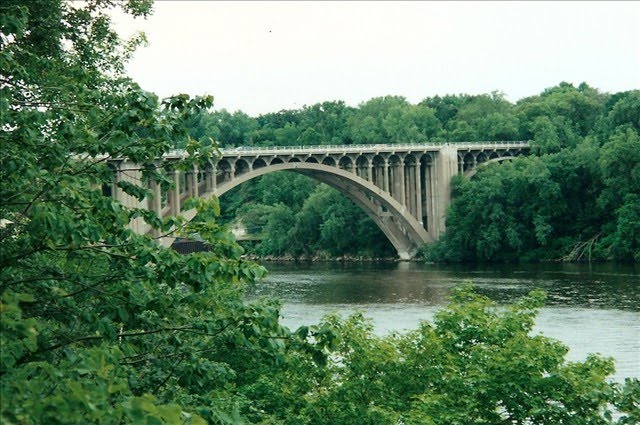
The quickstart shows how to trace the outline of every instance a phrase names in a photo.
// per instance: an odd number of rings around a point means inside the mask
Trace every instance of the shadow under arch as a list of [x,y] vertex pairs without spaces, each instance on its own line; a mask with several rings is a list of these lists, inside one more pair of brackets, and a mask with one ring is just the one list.
[[[275,164],[246,172],[232,179],[220,182],[215,190],[199,195],[204,198],[219,197],[233,188],[250,180],[268,173],[280,171],[290,171],[305,175],[324,183],[338,190],[350,199],[364,211],[376,224],[383,232],[396,249],[400,258],[406,260],[412,258],[424,243],[432,242],[432,238],[418,221],[411,215],[406,207],[402,205],[388,193],[366,180],[346,170],[331,166],[318,163],[300,162]],[[187,212],[183,214],[187,219],[191,219],[195,213]]]

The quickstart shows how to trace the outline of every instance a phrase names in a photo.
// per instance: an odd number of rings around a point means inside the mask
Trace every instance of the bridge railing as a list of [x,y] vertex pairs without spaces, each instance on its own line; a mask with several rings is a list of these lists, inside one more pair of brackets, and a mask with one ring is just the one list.
[[[476,149],[517,148],[528,147],[528,143],[523,141],[488,142],[431,143],[371,144],[294,146],[245,146],[233,148],[225,148],[220,150],[223,156],[234,156],[274,154],[295,153],[307,154],[315,153],[358,152],[390,151],[405,150],[412,150],[439,149],[446,145],[454,146],[459,149]],[[187,156],[185,150],[173,150],[164,155],[165,157],[178,158],[183,158]]]

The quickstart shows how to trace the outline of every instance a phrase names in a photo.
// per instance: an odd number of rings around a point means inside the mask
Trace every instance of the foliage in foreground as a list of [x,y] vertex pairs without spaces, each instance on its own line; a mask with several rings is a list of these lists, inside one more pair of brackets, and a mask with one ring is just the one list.
[[[123,157],[149,165],[177,139],[183,139],[196,160],[207,157],[207,150],[196,151],[186,132],[191,114],[211,106],[211,99],[180,96],[160,101],[121,75],[122,46],[110,29],[104,1],[70,4],[55,0],[4,2],[1,7],[2,145],[0,152],[0,315],[0,422],[8,424],[102,424],[381,423],[495,423],[496,418],[575,423],[608,423],[607,402],[630,414],[619,423],[637,423],[639,392],[637,380],[622,387],[605,382],[612,369],[611,361],[594,356],[581,363],[565,364],[566,348],[546,338],[528,335],[541,296],[536,294],[504,312],[466,289],[457,292],[452,305],[437,316],[435,323],[403,336],[375,337],[368,323],[358,316],[344,321],[331,316],[321,324],[292,332],[279,324],[279,304],[268,300],[246,302],[243,288],[263,276],[264,269],[241,259],[242,250],[217,223],[218,202],[192,201],[199,214],[188,224],[179,216],[163,220],[144,210],[126,207],[104,195],[101,188],[111,184],[112,176],[103,159]],[[140,217],[159,231],[199,237],[212,245],[211,252],[181,256],[157,245],[150,236],[134,234],[128,225]],[[161,171],[148,166],[140,185],[122,185],[118,188],[140,198],[149,198],[148,181],[171,185]],[[150,5],[142,0],[120,4],[134,14],[147,14]]]
[[570,363],[563,360],[569,348],[557,341],[531,332],[537,312],[544,301],[544,293],[534,292],[514,305],[499,308],[485,297],[477,295],[469,285],[454,289],[450,305],[436,314],[433,323],[423,322],[417,330],[404,334],[376,337],[370,323],[359,314],[344,320],[331,316],[325,320],[339,332],[341,339],[328,367],[328,380],[305,398],[309,401],[302,411],[302,423],[381,424],[601,424],[611,423],[610,403],[630,413],[621,417],[617,423],[636,423],[640,410],[639,401],[640,382],[628,379],[624,388],[606,381],[606,376],[613,372],[613,361],[592,354],[583,362]]

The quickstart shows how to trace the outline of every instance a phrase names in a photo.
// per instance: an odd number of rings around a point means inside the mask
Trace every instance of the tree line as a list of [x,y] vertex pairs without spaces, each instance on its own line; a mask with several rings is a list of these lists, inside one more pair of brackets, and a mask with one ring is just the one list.
[[[140,38],[123,43],[112,29],[110,8],[117,7],[137,17],[151,13],[151,1],[112,2],[100,0],[79,3],[56,0],[7,0],[0,5],[0,142],[0,422],[4,424],[324,424],[607,423],[631,424],[639,421],[640,382],[630,378],[625,384],[607,382],[613,370],[613,360],[594,355],[581,362],[566,362],[567,348],[557,341],[531,332],[535,316],[545,297],[535,292],[511,307],[498,306],[464,286],[454,291],[450,305],[415,331],[402,335],[375,336],[370,322],[358,315],[345,319],[329,316],[318,323],[292,330],[280,325],[280,304],[274,300],[247,300],[243,291],[266,274],[265,269],[242,258],[243,250],[219,221],[219,201],[189,200],[187,207],[199,211],[189,223],[182,216],[162,218],[149,211],[120,204],[101,190],[114,182],[105,158],[127,158],[145,166],[140,183],[120,183],[118,188],[140,199],[151,199],[150,181],[169,189],[173,181],[152,163],[180,139],[192,155],[189,161],[206,162],[213,154],[190,137],[192,117],[212,108],[212,98],[178,95],[163,99],[143,90],[126,76],[123,65]],[[151,235],[134,234],[128,225],[140,218],[158,233],[207,241],[211,251],[181,255],[158,244]],[[195,164],[186,161],[178,166],[188,169]],[[333,195],[317,188],[320,197]],[[627,178],[628,173],[605,177]]]
[[[423,248],[424,258],[435,261],[480,261],[603,260],[639,261],[640,254],[640,90],[633,90],[612,94],[601,92],[585,83],[578,85],[561,83],[536,95],[511,103],[500,93],[476,95],[452,95],[428,97],[414,106],[401,96],[376,97],[351,108],[341,101],[324,102],[294,110],[288,110],[251,117],[240,111],[203,111],[191,121],[191,135],[206,144],[214,140],[222,147],[428,142],[527,141],[532,145],[531,155],[500,166],[488,167],[471,179],[457,178],[454,185],[453,203],[447,217],[447,234],[440,242]],[[333,190],[300,177],[278,177],[274,174],[236,189],[223,197],[223,218],[230,220],[235,216],[253,233],[261,237],[263,242],[249,249],[261,255],[359,255],[382,257],[393,255],[393,250],[382,233],[352,202],[343,199]],[[342,223],[351,223],[353,231],[340,231]]]

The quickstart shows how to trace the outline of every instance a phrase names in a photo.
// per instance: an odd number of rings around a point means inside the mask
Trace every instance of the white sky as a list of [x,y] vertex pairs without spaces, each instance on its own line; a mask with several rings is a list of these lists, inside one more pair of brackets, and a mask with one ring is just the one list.
[[354,106],[375,96],[402,95],[415,104],[427,96],[464,93],[475,94],[501,90],[512,101],[535,94],[562,81],[578,84],[584,81],[606,93],[640,88],[640,2],[217,2],[184,2],[156,1],[154,14],[145,21],[118,17],[116,21],[120,34],[126,37],[138,30],[146,31],[150,46],[140,48],[127,68],[129,75],[145,89],[163,96],[180,93],[214,95],[216,109],[241,110],[252,115],[300,107],[328,100],[342,100]]

